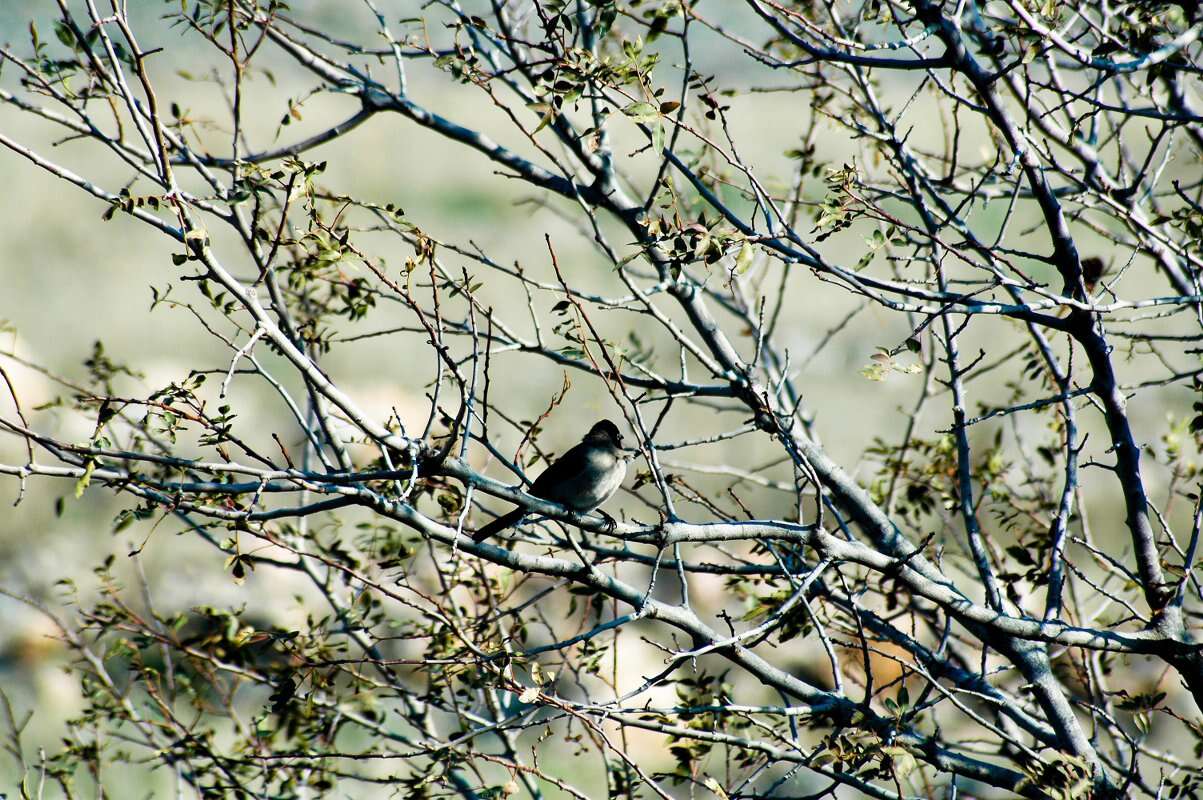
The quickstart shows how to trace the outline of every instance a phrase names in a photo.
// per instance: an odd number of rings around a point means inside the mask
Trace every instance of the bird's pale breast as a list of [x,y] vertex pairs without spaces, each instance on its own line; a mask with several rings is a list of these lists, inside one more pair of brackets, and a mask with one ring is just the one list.
[[584,512],[597,508],[615,493],[625,478],[626,470],[626,461],[611,452],[593,450],[589,455],[587,468],[573,481],[572,491],[566,493],[565,502],[576,510]]

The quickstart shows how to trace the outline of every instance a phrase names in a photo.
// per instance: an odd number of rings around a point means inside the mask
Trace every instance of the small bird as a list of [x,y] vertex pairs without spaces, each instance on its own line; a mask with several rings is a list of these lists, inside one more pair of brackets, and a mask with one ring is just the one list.
[[[592,426],[582,440],[549,466],[534,481],[529,491],[533,496],[560,504],[580,513],[592,511],[608,500],[618,489],[625,477],[627,462],[622,446],[622,435],[614,423],[603,419]],[[499,517],[478,530],[471,537],[477,542],[481,542],[518,522],[527,513],[525,508],[517,508]]]

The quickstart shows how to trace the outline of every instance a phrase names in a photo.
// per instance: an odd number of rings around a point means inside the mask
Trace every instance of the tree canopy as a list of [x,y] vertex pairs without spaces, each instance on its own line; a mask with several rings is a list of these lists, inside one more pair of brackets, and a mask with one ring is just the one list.
[[[31,752],[19,697],[3,695],[20,797],[113,791],[124,773],[179,797],[1101,797],[1198,797],[1203,791],[1199,448],[1203,447],[1203,185],[1198,2],[1019,0],[544,0],[284,2],[280,0],[47,0],[0,52],[0,146],[37,169],[40,190],[91,199],[71,227],[93,242],[96,261],[123,301],[62,314],[49,284],[28,298],[89,355],[74,367],[50,362],[17,326],[0,356],[0,470],[22,513],[111,495],[121,505],[90,534],[112,539],[109,557],[0,592],[50,621],[83,696],[58,749]],[[601,417],[615,421],[633,447],[629,478],[603,518],[528,496],[522,488]],[[169,367],[105,345],[105,326],[121,324],[154,338],[182,330]],[[516,504],[528,512],[523,524],[483,544],[469,534]],[[157,269],[149,287],[121,273],[121,260],[149,248]],[[152,554],[178,571],[143,570]]]

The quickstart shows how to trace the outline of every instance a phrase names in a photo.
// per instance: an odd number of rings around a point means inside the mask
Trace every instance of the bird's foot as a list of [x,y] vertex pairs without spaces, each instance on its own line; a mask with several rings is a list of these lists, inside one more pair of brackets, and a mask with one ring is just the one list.
[[612,516],[606,512],[599,509],[598,512],[600,516],[602,516],[606,524],[605,532],[608,534],[612,534],[616,531],[617,525],[617,520]]

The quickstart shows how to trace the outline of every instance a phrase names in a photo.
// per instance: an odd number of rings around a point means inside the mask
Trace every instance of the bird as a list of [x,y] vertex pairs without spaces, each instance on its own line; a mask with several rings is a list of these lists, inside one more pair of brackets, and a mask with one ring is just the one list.
[[[622,444],[623,436],[615,424],[606,418],[594,424],[579,443],[575,445],[547,467],[535,480],[528,491],[535,497],[557,503],[580,513],[592,511],[604,503],[617,491],[626,475],[627,459]],[[472,535],[473,540],[479,543],[515,524],[527,513],[526,509],[519,507],[486,524]]]

